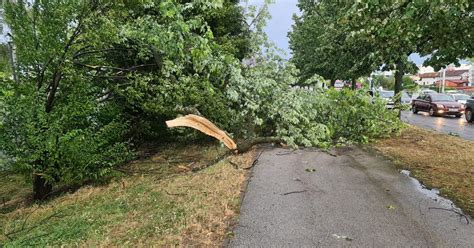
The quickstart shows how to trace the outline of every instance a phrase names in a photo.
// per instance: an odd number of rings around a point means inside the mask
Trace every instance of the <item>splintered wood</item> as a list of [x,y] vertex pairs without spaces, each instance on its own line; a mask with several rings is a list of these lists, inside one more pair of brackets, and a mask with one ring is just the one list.
[[183,117],[180,117],[170,121],[166,121],[166,123],[169,128],[178,127],[188,127],[196,129],[223,142],[225,146],[231,150],[236,150],[237,146],[235,142],[223,131],[211,122],[205,118],[197,115],[190,114]]

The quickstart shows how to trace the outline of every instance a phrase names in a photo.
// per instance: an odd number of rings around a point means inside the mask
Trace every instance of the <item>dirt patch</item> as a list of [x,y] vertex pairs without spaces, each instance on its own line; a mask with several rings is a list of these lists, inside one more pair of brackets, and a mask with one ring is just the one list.
[[379,140],[372,145],[379,151],[393,159],[399,168],[410,170],[413,176],[429,187],[440,189],[441,193],[450,198],[468,214],[474,217],[474,142],[468,141],[460,138],[434,132],[410,126],[410,127],[402,131],[400,135],[387,139]]

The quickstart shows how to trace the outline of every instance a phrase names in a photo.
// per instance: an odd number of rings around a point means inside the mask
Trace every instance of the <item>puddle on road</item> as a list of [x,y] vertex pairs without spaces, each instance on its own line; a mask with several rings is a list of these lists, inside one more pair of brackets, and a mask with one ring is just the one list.
[[407,170],[401,170],[400,173],[405,176],[408,177],[417,190],[434,201],[440,204],[442,207],[459,211],[463,211],[455,205],[452,201],[443,197],[439,195],[440,193],[439,189],[434,188],[432,189],[428,189],[425,185],[421,184],[418,180],[410,176],[411,172]]

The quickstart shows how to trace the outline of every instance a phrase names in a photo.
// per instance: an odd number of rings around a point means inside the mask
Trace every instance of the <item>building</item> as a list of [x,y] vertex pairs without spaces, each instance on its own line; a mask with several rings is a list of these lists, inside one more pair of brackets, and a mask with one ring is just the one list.
[[[446,83],[446,87],[463,87],[474,86],[474,65],[464,65],[457,67],[450,65],[445,70],[444,75],[444,79]],[[419,79],[416,81],[419,85],[424,86],[438,86],[442,83],[443,79],[443,69],[438,72],[430,72],[426,69],[422,70],[421,69],[418,75]]]
[[0,0],[0,44],[5,44],[10,41],[10,39],[8,35],[10,31],[10,30],[7,24],[6,24],[4,12],[4,0]]
[[426,66],[419,66],[418,69],[418,73],[421,74],[433,72],[435,72],[433,67],[429,66],[425,67]]
[[391,70],[389,71],[376,71],[371,73],[371,77],[379,76],[383,76],[388,78],[389,77],[393,77],[395,73],[396,72]]
[[439,73],[437,72],[427,72],[419,74],[418,75],[419,79],[420,80],[416,81],[419,85],[424,86],[431,86],[435,84],[436,82],[436,80],[439,75]]
[[469,69],[468,77],[469,81],[469,86],[470,86],[474,87],[474,65],[471,65]]

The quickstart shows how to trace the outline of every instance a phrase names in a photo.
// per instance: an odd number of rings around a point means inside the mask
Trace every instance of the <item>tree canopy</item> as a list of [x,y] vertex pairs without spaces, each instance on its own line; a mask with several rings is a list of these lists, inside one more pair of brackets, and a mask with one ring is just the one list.
[[[27,1],[20,0],[7,4],[6,18],[11,28],[17,57],[18,83],[7,79],[2,85],[2,101],[6,107],[2,113],[0,132],[2,150],[11,157],[16,169],[33,174],[35,198],[41,199],[48,195],[53,184],[61,182],[70,183],[99,177],[108,173],[112,167],[124,162],[130,158],[130,143],[144,136],[150,136],[154,121],[172,117],[188,106],[194,107],[215,121],[229,120],[223,90],[226,84],[226,67],[234,62],[234,58],[246,56],[248,32],[244,27],[243,11],[235,1],[218,2],[214,1],[176,1],[172,0],[154,1],[102,1],[98,0],[76,1],[34,1],[32,5]],[[220,22],[227,19],[233,26]],[[218,12],[223,9],[228,10],[224,13]]]
[[[459,59],[471,57],[474,50],[471,40],[474,33],[473,2],[468,0],[458,1],[413,1],[409,0],[381,1],[364,0],[353,2],[299,0],[299,6],[303,15],[296,17],[294,30],[290,35],[295,64],[302,72],[303,76],[318,73],[327,78],[337,77],[343,79],[347,78],[346,71],[360,76],[380,67],[397,70],[395,89],[398,93],[401,89],[403,75],[408,71],[413,71],[414,64],[408,61],[408,56],[414,53],[430,57],[425,61],[425,65],[431,65],[438,69],[450,63],[457,63]],[[353,62],[348,64],[340,63],[341,59]]]
[[332,84],[337,79],[354,79],[370,73],[374,67],[370,57],[364,56],[372,50],[371,43],[356,43],[348,39],[346,33],[350,31],[344,18],[351,5],[345,2],[331,1],[320,1],[302,0],[297,4],[301,10],[301,16],[294,16],[295,23],[293,27],[293,31],[289,34],[290,40],[290,47],[293,51],[293,56],[292,60],[301,72],[301,79],[305,80],[317,74],[331,80]]

